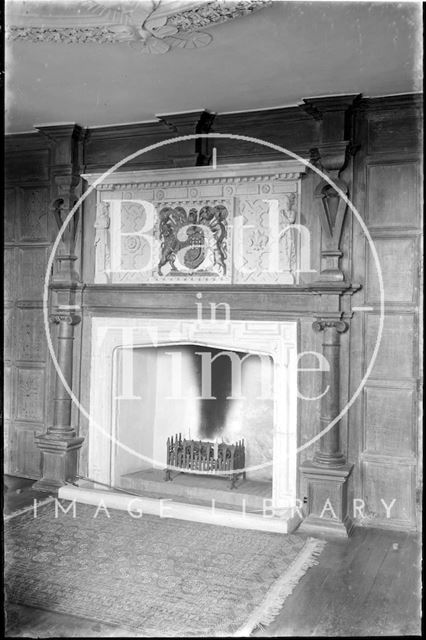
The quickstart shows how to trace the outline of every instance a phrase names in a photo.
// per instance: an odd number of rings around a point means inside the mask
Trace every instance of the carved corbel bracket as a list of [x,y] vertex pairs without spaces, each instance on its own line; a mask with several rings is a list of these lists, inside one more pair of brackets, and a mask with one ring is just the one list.
[[349,144],[348,141],[323,145],[311,150],[311,162],[316,166],[328,177],[332,180],[333,186],[323,177],[314,189],[314,197],[320,199],[321,203],[319,210],[322,232],[322,248],[321,255],[322,261],[320,279],[328,281],[344,281],[344,275],[340,268],[339,263],[343,254],[340,247],[343,226],[347,208],[347,203],[344,198],[348,196],[350,186],[340,176],[347,163]]
[[351,141],[353,128],[353,109],[360,99],[361,95],[350,95],[319,98],[304,99],[304,103],[301,108],[319,122],[319,144],[311,150],[311,163],[320,169],[325,176],[333,182],[332,184],[322,177],[314,190],[314,197],[321,200],[320,217],[322,232],[321,263],[320,281],[341,282],[346,280],[340,266],[340,260],[343,255],[341,248],[341,238],[347,207],[345,199],[349,193],[349,183],[342,175],[356,149]]
[[[36,128],[49,139],[51,148],[51,211],[56,222],[58,232],[62,227],[66,218],[78,200],[80,193],[81,181],[80,177],[82,152],[85,133],[80,126],[71,123],[60,125],[37,125]],[[79,221],[79,211],[77,210],[62,234],[56,258],[56,268],[53,278],[54,282],[65,282],[74,283],[79,281],[79,275],[74,266],[77,259],[75,254],[77,233]]]
[[[58,175],[54,176],[55,197],[52,202],[51,207],[57,226],[59,232],[63,225],[66,218],[77,202],[79,197],[77,190],[80,184],[80,176],[73,174],[68,175]],[[60,252],[70,257],[74,255],[76,239],[80,213],[77,209],[68,225],[64,230],[61,236]]]
[[[216,114],[205,110],[201,110],[174,114],[163,114],[155,116],[172,131],[179,135],[189,135],[199,133],[209,133]],[[177,155],[171,155],[175,167],[190,166],[204,166],[209,164],[211,153],[210,149],[211,141],[207,139],[201,138],[180,143],[179,147],[185,150]]]

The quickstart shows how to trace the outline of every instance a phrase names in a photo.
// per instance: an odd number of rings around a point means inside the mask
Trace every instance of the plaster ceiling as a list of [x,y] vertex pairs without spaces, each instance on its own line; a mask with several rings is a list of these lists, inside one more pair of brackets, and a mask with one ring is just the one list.
[[[151,120],[158,114],[205,108],[216,113],[298,104],[303,97],[348,93],[375,96],[421,91],[421,4],[386,2],[291,2],[275,0],[272,4],[252,14],[201,29],[212,37],[208,45],[196,48],[173,48],[159,55],[146,53],[124,41],[106,44],[93,43],[35,42],[24,40],[6,40],[6,131],[11,132],[30,131],[36,123],[76,122],[84,127]],[[6,0],[6,26],[46,24],[35,2],[31,12],[24,13],[13,0]],[[84,24],[103,24],[111,19],[92,12]],[[63,0],[62,8],[75,16],[81,2]],[[199,5],[201,2],[186,2],[185,5]]]

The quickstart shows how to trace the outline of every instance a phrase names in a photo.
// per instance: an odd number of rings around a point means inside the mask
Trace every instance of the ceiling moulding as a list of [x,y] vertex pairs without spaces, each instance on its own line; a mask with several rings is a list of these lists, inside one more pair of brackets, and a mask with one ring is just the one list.
[[57,1],[50,2],[24,1],[10,2],[6,18],[6,36],[8,40],[42,43],[85,44],[101,44],[126,43],[144,54],[163,54],[175,48],[191,49],[207,46],[212,40],[212,35],[201,30],[227,21],[250,14],[272,4],[271,0],[248,0],[233,2],[226,2],[219,0],[209,2],[182,0],[146,0],[114,2],[110,0],[101,1],[89,0],[64,3]]

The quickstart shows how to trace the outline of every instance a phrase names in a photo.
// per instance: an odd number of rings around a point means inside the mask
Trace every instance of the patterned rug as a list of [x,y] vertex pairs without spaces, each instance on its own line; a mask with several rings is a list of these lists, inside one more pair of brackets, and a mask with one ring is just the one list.
[[6,587],[8,601],[92,619],[124,627],[149,637],[200,637],[247,636],[259,625],[267,625],[277,614],[283,602],[309,567],[316,563],[324,543],[312,538],[305,540],[296,535],[286,535],[229,528],[146,515],[137,519],[125,511],[109,510],[109,518],[102,508],[95,519],[96,507],[76,503],[76,518],[71,511],[63,513],[60,508],[56,519],[54,501],[38,508],[37,518],[32,510],[7,518],[5,525],[6,547]]

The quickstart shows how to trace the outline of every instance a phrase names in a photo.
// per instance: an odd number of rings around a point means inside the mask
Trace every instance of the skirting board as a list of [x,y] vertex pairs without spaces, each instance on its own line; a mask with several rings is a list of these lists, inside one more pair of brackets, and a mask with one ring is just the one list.
[[260,514],[246,513],[229,509],[212,508],[208,506],[188,504],[165,499],[159,499],[128,495],[119,492],[91,489],[68,485],[60,488],[58,494],[59,499],[73,501],[96,506],[101,505],[100,514],[103,508],[125,510],[136,514],[140,513],[149,515],[153,515],[166,518],[173,518],[216,525],[245,529],[251,529],[269,532],[287,534],[292,532],[300,524],[301,519],[296,510],[288,510],[290,515],[280,517]]

